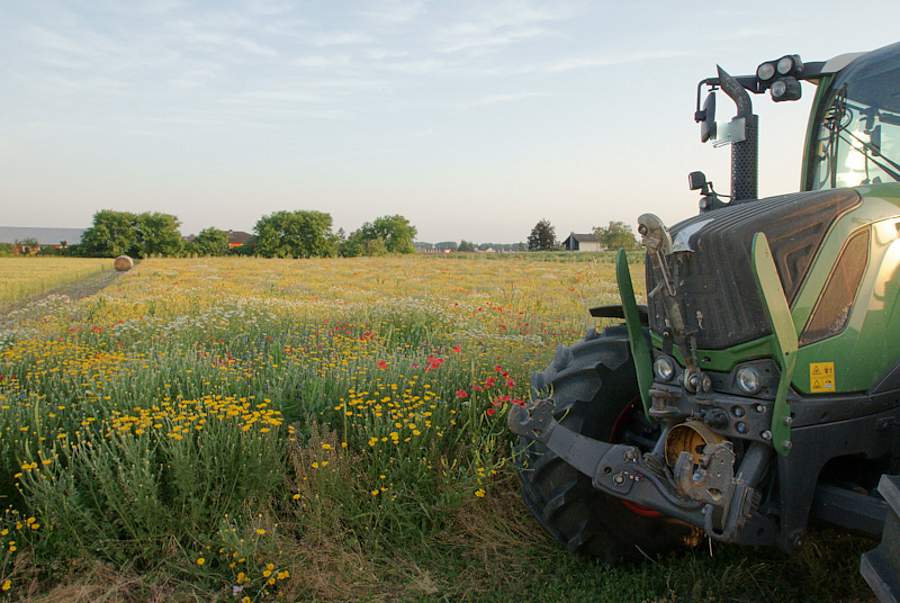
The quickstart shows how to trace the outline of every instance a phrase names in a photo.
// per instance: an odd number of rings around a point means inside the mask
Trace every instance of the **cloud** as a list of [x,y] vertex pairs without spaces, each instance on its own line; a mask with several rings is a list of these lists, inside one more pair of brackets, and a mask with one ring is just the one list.
[[352,62],[352,57],[346,53],[339,55],[305,55],[293,60],[293,64],[300,67],[317,68],[333,68],[343,66],[349,66]]
[[409,52],[404,50],[392,50],[380,48],[370,48],[363,51],[365,57],[372,60],[379,61],[389,59],[403,58],[409,55]]
[[278,50],[260,43],[254,40],[240,35],[219,31],[208,31],[195,31],[190,40],[203,45],[219,48],[237,49],[249,54],[259,57],[266,57],[271,58],[279,55]]
[[319,34],[310,39],[312,44],[319,47],[336,46],[355,45],[364,44],[373,41],[373,38],[367,34],[352,31],[348,32],[335,32]]
[[461,51],[490,50],[526,40],[552,34],[549,29],[538,27],[520,28],[458,36],[456,40],[443,46],[440,51],[447,53],[456,53]]
[[379,0],[381,1],[371,3],[365,8],[358,11],[359,15],[379,24],[390,25],[399,25],[408,23],[415,20],[425,12],[425,3],[421,0]]
[[427,75],[445,71],[448,67],[447,63],[443,61],[431,58],[423,58],[419,59],[414,59],[390,62],[386,62],[378,66],[379,69],[388,72],[406,75]]
[[567,5],[559,3],[545,5],[520,0],[495,3],[482,3],[468,13],[464,18],[441,29],[437,35],[439,50],[446,53],[488,51],[522,41],[556,33],[549,25],[571,19],[576,13]]
[[638,51],[631,53],[606,54],[568,58],[542,65],[541,70],[549,73],[570,71],[580,69],[616,65],[674,58],[692,55],[692,51],[674,50],[657,50],[653,51]]
[[315,92],[311,92],[307,89],[269,89],[244,92],[222,100],[224,104],[241,105],[257,104],[264,103],[288,104],[303,103],[323,104],[329,101],[327,97],[321,94]]
[[498,104],[514,102],[531,98],[552,96],[548,93],[540,92],[522,92],[518,93],[498,94],[485,96],[460,106],[464,109],[469,109]]

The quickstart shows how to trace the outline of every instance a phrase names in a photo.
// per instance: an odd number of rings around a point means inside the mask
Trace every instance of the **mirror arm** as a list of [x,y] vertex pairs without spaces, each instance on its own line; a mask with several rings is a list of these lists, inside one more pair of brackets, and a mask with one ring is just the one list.
[[700,100],[702,92],[702,88],[704,85],[708,85],[714,90],[719,86],[719,82],[718,78],[707,78],[700,81],[697,85],[696,92],[695,115],[695,121],[699,122],[703,120],[699,117],[701,109],[701,102]]

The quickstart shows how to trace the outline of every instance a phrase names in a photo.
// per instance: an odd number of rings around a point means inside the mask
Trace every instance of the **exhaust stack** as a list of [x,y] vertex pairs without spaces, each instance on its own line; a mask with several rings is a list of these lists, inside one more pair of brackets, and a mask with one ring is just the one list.
[[733,121],[744,120],[744,135],[743,140],[734,142],[731,146],[731,204],[758,199],[758,116],[752,113],[752,102],[746,89],[732,76],[719,66],[717,66],[719,86],[734,102],[738,109],[737,114]]

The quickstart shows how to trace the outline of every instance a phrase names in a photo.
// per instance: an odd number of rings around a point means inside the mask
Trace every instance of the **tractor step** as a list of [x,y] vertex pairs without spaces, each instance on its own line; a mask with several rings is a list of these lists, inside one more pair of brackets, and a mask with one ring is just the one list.
[[881,545],[862,555],[859,570],[881,603],[900,603],[900,475],[894,476],[882,475],[878,488],[887,505]]

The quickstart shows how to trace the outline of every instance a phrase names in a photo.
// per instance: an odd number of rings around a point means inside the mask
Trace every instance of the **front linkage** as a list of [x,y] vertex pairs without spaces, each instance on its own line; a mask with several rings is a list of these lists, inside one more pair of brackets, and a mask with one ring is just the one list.
[[[514,433],[540,441],[573,467],[591,478],[594,488],[619,498],[650,508],[703,529],[714,539],[749,544],[769,544],[775,536],[775,526],[771,520],[756,511],[760,496],[745,476],[758,476],[767,456],[761,454],[747,455],[737,476],[733,473],[734,455],[730,443],[722,442],[706,448],[697,471],[690,456],[680,458],[671,474],[666,469],[661,448],[666,439],[665,430],[658,442],[657,449],[644,454],[635,446],[604,442],[583,436],[559,424],[554,418],[554,402],[540,399],[528,407],[511,407],[508,419],[509,427]],[[689,485],[687,497],[677,491],[675,481]]]

